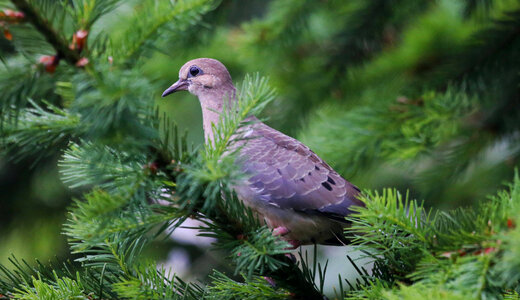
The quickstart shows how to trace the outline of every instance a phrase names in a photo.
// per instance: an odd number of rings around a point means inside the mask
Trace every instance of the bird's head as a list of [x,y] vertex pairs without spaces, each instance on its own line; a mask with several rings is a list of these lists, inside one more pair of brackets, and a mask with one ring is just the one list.
[[179,72],[179,80],[176,82],[163,92],[162,97],[166,96],[177,91],[186,90],[200,98],[210,94],[222,94],[231,90],[234,90],[231,77],[225,66],[217,60],[208,58],[197,58],[199,59],[190,60],[182,66]]

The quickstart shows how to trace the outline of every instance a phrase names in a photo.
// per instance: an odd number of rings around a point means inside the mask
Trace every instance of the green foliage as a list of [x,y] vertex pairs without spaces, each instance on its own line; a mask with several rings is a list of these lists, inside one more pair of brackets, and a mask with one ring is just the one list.
[[1,118],[2,122],[9,116],[9,110],[13,108],[23,108],[28,103],[28,99],[38,100],[42,99],[51,100],[55,100],[55,95],[53,95],[53,88],[55,79],[48,76],[41,76],[40,72],[31,69],[30,63],[18,58],[17,60],[11,60],[7,63],[0,66],[2,73],[2,81],[0,81],[0,88],[2,91],[2,100],[0,103]]
[[114,285],[114,289],[120,298],[129,299],[195,299],[201,297],[203,290],[196,285],[184,282],[174,275],[169,274],[169,271],[163,269],[157,270],[154,262],[150,264],[139,267],[138,275],[124,279]]
[[[518,291],[520,284],[518,273],[518,256],[513,257],[511,252],[516,250],[518,229],[516,225],[518,221],[518,210],[520,206],[520,179],[517,174],[508,191],[500,192],[488,202],[482,204],[475,208],[446,212],[434,210],[427,212],[415,201],[410,201],[395,191],[389,190],[382,194],[366,193],[363,199],[367,208],[357,208],[355,216],[348,218],[354,223],[348,232],[355,235],[354,243],[360,245],[373,260],[377,271],[371,279],[375,283],[366,287],[358,287],[358,291],[351,292],[351,297],[373,298],[375,294],[384,299],[410,298],[421,294],[436,299],[446,296],[458,298],[492,298],[501,297],[509,290]],[[398,289],[388,289],[388,283],[397,285]],[[379,280],[387,284],[378,284]]]
[[289,292],[276,288],[268,283],[265,278],[256,277],[249,279],[244,276],[244,282],[238,282],[233,280],[224,274],[217,271],[211,276],[212,283],[208,289],[208,299],[258,299],[262,298],[271,299],[285,299],[290,295]]
[[82,142],[81,146],[72,142],[65,152],[60,164],[63,181],[72,188],[76,188],[82,186],[97,186],[101,188],[109,190],[117,188],[120,184],[129,185],[140,180],[144,175],[141,169],[144,165],[147,159],[144,155],[125,153],[127,152],[119,152],[107,146],[98,145],[87,142]]
[[[509,183],[520,154],[518,99],[520,5],[514,1],[496,0],[427,1],[383,0],[327,1],[271,0],[261,14],[241,2],[200,0],[148,1],[86,0],[54,1],[0,0],[0,7],[24,11],[23,23],[7,24],[14,41],[0,41],[0,91],[0,140],[2,160],[38,168],[38,163],[57,156],[62,181],[76,193],[64,229],[75,263],[60,265],[37,263],[36,268],[12,259],[12,267],[0,266],[0,297],[92,299],[246,299],[323,298],[326,274],[329,263],[320,264],[301,253],[296,263],[289,255],[288,244],[275,236],[237,199],[232,187],[244,179],[234,155],[244,140],[234,138],[264,110],[277,129],[296,135],[356,185],[367,188],[362,197],[367,207],[356,209],[346,234],[374,265],[371,273],[348,258],[361,278],[354,282],[339,280],[339,297],[353,299],[433,299],[518,298],[520,275],[520,179],[516,175],[508,191],[493,192],[505,181]],[[196,56],[221,58],[236,79],[248,70],[270,75],[270,81],[258,75],[246,76],[237,90],[237,102],[212,130],[216,139],[199,148],[191,148],[172,120],[186,113],[176,101],[169,112],[153,101],[177,74],[178,66]],[[202,221],[197,234],[217,239],[212,247],[224,253],[238,278],[215,270],[206,285],[190,283],[143,254],[155,243],[177,229],[188,217]],[[77,40],[80,29],[89,34],[81,47]],[[50,66],[41,55],[55,56],[57,63]],[[241,8],[238,13],[228,13],[229,6]],[[460,207],[445,212],[439,206]],[[380,190],[389,184],[399,188]],[[461,209],[461,202],[474,205]],[[409,189],[405,196],[397,191]]]
[[[136,8],[136,12],[129,20],[125,20],[125,24],[132,24],[132,27],[124,27],[129,31],[121,34],[112,41],[112,45],[106,54],[115,58],[117,64],[122,63],[135,64],[134,60],[138,60],[146,55],[146,50],[151,48],[155,50],[159,50],[156,41],[162,38],[174,39],[179,34],[201,21],[201,16],[211,10],[215,4],[215,1],[209,0],[204,0],[188,1],[184,0],[175,2],[165,1],[148,0],[139,4]],[[164,49],[160,51],[168,54],[168,49]]]
[[89,298],[84,293],[84,289],[79,280],[75,281],[69,278],[59,279],[55,272],[55,284],[49,284],[45,282],[40,278],[32,278],[32,284],[33,288],[24,285],[24,290],[20,290],[19,292],[13,294],[14,298],[26,300],[49,299],[66,299],[85,300]]
[[9,117],[4,119],[1,125],[2,129],[1,141],[3,150],[7,152],[15,159],[19,160],[27,156],[32,156],[38,159],[50,154],[57,147],[61,148],[70,140],[81,134],[82,130],[79,126],[79,117],[65,110],[48,103],[46,109],[39,106],[34,102],[29,100],[30,104],[34,107],[25,109],[16,115],[17,119],[14,122],[15,116]]

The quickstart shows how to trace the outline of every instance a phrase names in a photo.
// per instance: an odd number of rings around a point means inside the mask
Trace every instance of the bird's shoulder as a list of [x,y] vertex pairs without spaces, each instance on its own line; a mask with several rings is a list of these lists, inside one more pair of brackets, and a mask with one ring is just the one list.
[[257,192],[258,197],[275,206],[310,212],[318,212],[341,218],[349,213],[348,209],[352,204],[363,205],[356,197],[359,192],[357,188],[342,177],[308,147],[301,142],[274,129],[261,122],[257,122],[245,130],[245,135],[248,140],[244,145],[240,155],[243,159],[244,170],[251,175],[249,181],[251,185]]

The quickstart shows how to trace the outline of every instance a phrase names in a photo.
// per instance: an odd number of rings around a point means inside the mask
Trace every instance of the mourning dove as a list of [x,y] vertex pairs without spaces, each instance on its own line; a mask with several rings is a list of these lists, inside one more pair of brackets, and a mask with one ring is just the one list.
[[[363,206],[363,202],[357,199],[360,192],[358,188],[344,179],[325,162],[301,142],[266,125],[254,117],[250,117],[250,122],[240,130],[247,139],[241,139],[241,145],[238,156],[242,170],[248,175],[247,180],[235,185],[234,190],[241,201],[255,213],[257,217],[273,230],[274,234],[279,235],[294,246],[316,243],[334,245],[341,245],[348,242],[342,230],[350,224],[345,219],[351,212],[351,205]],[[204,133],[207,142],[213,139],[212,125],[218,126],[221,110],[233,107],[225,101],[236,101],[236,91],[229,73],[225,66],[215,59],[201,58],[189,61],[180,68],[179,80],[163,92],[163,97],[177,91],[186,90],[198,97],[202,108]]]

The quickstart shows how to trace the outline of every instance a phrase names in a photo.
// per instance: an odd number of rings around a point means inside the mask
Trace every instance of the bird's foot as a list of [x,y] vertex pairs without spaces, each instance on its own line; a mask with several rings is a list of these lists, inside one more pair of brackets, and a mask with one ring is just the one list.
[[273,235],[276,236],[283,236],[289,233],[291,231],[287,228],[288,227],[280,226],[273,229]]
[[296,256],[291,253],[287,253],[283,255],[287,256],[286,257],[290,259],[292,263],[296,263],[297,261]]
[[268,276],[264,276],[264,278],[263,276],[264,280],[266,280],[273,288],[276,287],[276,283],[274,279]]
[[[281,226],[280,226],[273,229],[273,235],[275,236],[279,236],[283,237],[283,236],[288,234],[290,231],[287,227]],[[297,240],[295,240],[283,239],[287,242],[292,246],[285,249],[292,250],[293,250],[297,248],[302,244],[301,241]]]
[[297,240],[287,240],[287,242],[292,246],[287,248],[288,249],[293,250],[297,248],[302,245],[301,241]]

